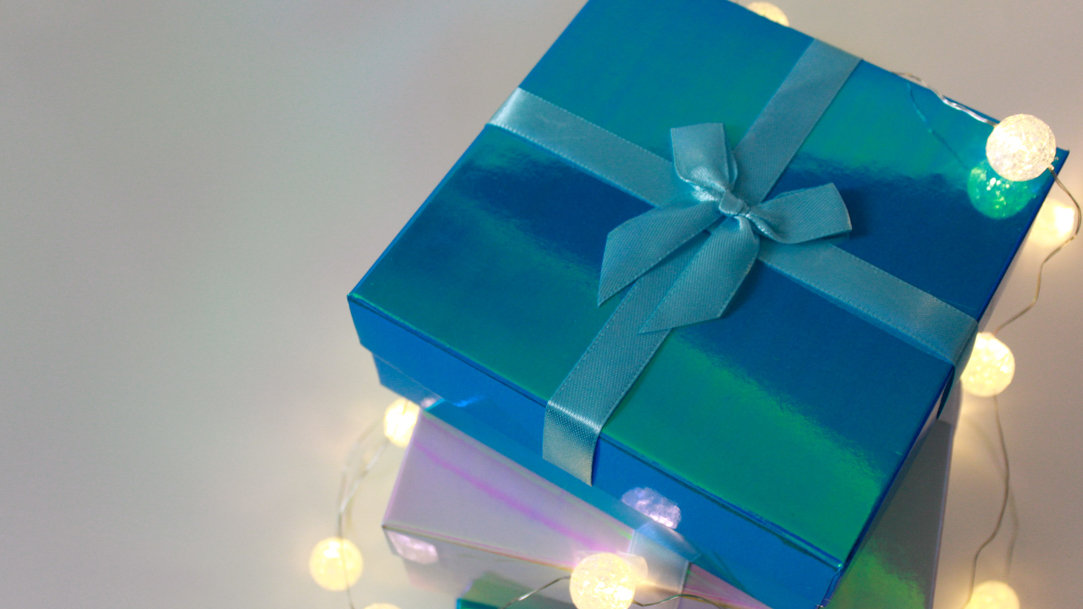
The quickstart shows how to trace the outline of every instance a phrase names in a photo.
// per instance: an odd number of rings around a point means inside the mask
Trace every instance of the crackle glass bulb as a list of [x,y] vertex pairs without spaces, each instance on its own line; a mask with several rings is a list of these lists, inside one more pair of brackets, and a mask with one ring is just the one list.
[[963,388],[969,393],[981,397],[989,397],[999,394],[1009,386],[1014,375],[1015,367],[1014,357],[1010,349],[992,334],[987,332],[982,332],[977,334],[971,355],[960,377]]
[[633,566],[620,556],[612,553],[598,553],[586,557],[575,567],[572,573],[569,588],[572,600],[577,609],[628,609],[632,603],[639,578]]
[[312,552],[309,563],[310,574],[318,585],[328,590],[337,591],[344,590],[355,583],[361,576],[363,565],[362,555],[356,545],[348,540],[336,537],[331,537],[318,542]]
[[419,406],[403,398],[398,398],[385,410],[384,421],[384,434],[391,443],[400,448],[404,447],[408,444],[411,437],[419,415]]
[[1049,247],[1059,245],[1065,242],[1074,231],[1076,220],[1076,211],[1074,207],[1059,200],[1050,198],[1045,201],[1039,211],[1030,230],[1028,239],[1039,245]]
[[995,126],[987,140],[986,153],[992,167],[1000,175],[1009,180],[1016,181],[1027,181],[1038,177],[1048,168],[1055,158],[1056,148],[1054,135],[1050,127],[1038,118],[1025,114],[1011,115]]
[[769,2],[749,2],[746,6],[747,9],[765,18],[785,26],[789,26],[789,22],[787,17],[783,11],[777,6]]
[[981,583],[974,587],[970,600],[964,609],[1019,609],[1020,605],[1017,595],[1009,585],[1000,581],[990,580]]

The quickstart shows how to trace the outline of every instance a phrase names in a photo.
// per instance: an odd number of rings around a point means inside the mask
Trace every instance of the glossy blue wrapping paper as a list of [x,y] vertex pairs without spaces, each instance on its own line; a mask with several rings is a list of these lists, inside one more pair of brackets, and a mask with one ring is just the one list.
[[[650,487],[680,507],[683,516],[676,530],[700,552],[695,561],[776,609],[813,608],[829,595],[923,432],[935,416],[952,366],[762,264],[755,264],[723,318],[677,329],[671,333],[601,432],[590,489],[540,459],[546,403],[618,303],[596,304],[603,249],[610,230],[651,207],[562,158],[502,129],[488,125],[404,230],[349,297],[361,342],[373,352],[385,384],[412,398],[439,396],[447,400],[435,413],[540,473],[601,505],[635,487]],[[935,95],[873,65],[860,63],[775,185],[776,192],[834,183],[845,202],[854,230],[832,244],[980,320],[1051,183],[1047,176],[1028,184],[1029,201],[1018,214],[996,220],[976,211],[966,193],[971,171],[983,161],[988,126],[939,102]],[[594,0],[588,4],[520,87],[668,160],[670,128],[699,123],[724,123],[729,141],[738,142],[809,44],[809,38],[722,1]]]

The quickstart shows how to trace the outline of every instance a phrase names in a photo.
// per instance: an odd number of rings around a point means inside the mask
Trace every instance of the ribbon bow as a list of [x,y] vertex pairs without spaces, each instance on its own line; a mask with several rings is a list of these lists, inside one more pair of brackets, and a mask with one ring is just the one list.
[[674,164],[678,177],[692,186],[692,196],[697,203],[687,206],[673,205],[652,209],[617,226],[608,235],[602,265],[598,297],[599,305],[653,269],[671,254],[707,230],[710,234],[698,244],[696,253],[668,289],[656,309],[638,330],[645,333],[674,328],[720,317],[749,272],[759,253],[761,236],[783,244],[801,243],[850,231],[851,225],[847,209],[836,187],[831,183],[781,194],[764,202],[749,201],[739,196],[738,159],[730,150],[722,123],[707,123],[671,129]]

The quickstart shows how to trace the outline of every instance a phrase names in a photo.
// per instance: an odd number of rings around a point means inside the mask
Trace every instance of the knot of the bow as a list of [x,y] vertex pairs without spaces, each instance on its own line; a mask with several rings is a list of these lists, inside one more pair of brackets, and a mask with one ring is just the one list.
[[[761,236],[783,244],[797,244],[850,231],[851,223],[844,202],[833,184],[787,192],[761,202],[743,200],[735,190],[739,162],[728,146],[723,125],[711,123],[671,129],[675,173],[692,186],[695,203],[677,202],[673,205],[652,209],[619,225],[608,234],[599,286],[599,304],[637,280],[690,241],[697,241],[697,249],[640,331],[658,331],[708,320],[721,316],[758,256]],[[697,240],[705,231],[709,235]]]
[[749,205],[741,198],[733,194],[729,189],[723,191],[721,196],[715,195],[716,199],[716,208],[720,214],[727,216],[736,216],[747,215],[751,209]]

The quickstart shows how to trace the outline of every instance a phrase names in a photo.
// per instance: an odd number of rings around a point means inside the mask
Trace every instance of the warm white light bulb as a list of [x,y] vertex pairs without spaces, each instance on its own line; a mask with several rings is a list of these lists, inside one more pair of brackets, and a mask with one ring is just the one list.
[[960,377],[963,388],[969,393],[981,397],[990,397],[998,394],[1005,390],[1011,382],[1014,375],[1015,367],[1014,357],[1010,349],[991,333],[982,332],[977,334],[970,358]]
[[384,434],[391,443],[401,448],[408,444],[416,424],[420,409],[417,405],[403,398],[398,398],[386,409],[384,419]]
[[1044,247],[1050,247],[1063,244],[1074,231],[1076,220],[1076,211],[1074,207],[1059,200],[1050,198],[1045,201],[1040,209],[1030,230],[1028,239],[1033,242]]
[[312,577],[318,585],[328,590],[339,591],[344,590],[355,583],[361,576],[363,565],[362,555],[357,547],[351,541],[336,537],[330,537],[319,542],[312,551],[309,564],[310,572]]
[[777,6],[769,2],[749,2],[746,6],[747,9],[761,16],[784,26],[789,26],[789,22],[787,17],[783,11]]
[[1048,168],[1055,158],[1056,148],[1054,135],[1050,127],[1039,119],[1031,115],[1017,114],[1005,119],[995,126],[987,140],[986,153],[990,164],[997,173],[1008,180],[1017,181],[1027,181],[1038,177]]
[[363,609],[400,609],[396,605],[389,603],[376,603],[368,605]]
[[639,577],[632,565],[620,556],[612,553],[599,553],[585,557],[573,570],[569,586],[571,597],[576,609],[628,609],[633,601]]
[[1019,609],[1020,605],[1017,595],[1009,585],[1000,581],[990,580],[981,583],[974,587],[970,600],[964,609]]

